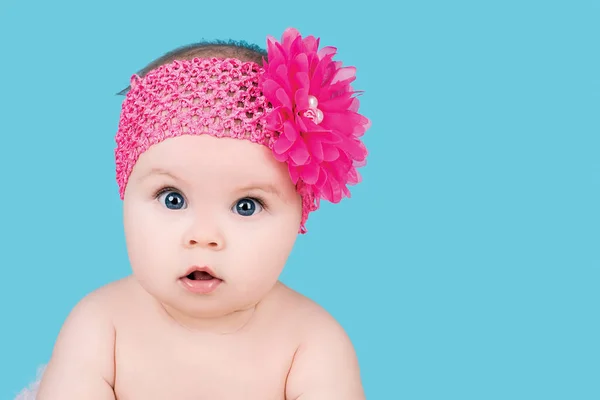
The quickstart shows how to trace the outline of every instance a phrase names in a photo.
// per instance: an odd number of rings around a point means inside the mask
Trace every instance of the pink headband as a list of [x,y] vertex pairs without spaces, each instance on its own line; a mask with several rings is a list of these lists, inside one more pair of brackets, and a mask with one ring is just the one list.
[[359,139],[370,126],[370,121],[358,113],[359,102],[350,84],[355,78],[355,67],[342,67],[341,62],[332,60],[337,49],[330,47],[318,49],[319,39],[309,36],[303,39],[297,30],[290,28],[283,33],[281,43],[271,37],[267,39],[267,60],[263,60],[264,66],[231,58],[179,60],[158,67],[141,78],[135,74],[131,77],[131,87],[123,103],[116,139],[116,173],[120,196],[123,199],[128,178],[139,156],[151,146],[166,139],[186,134],[207,134],[218,137],[230,137],[247,140],[267,146],[278,161],[287,163],[290,176],[302,198],[303,208],[300,233],[306,233],[305,224],[309,213],[318,209],[321,198],[337,204],[343,197],[351,197],[347,185],[357,184],[361,180],[356,168],[365,165],[367,153],[365,146]]

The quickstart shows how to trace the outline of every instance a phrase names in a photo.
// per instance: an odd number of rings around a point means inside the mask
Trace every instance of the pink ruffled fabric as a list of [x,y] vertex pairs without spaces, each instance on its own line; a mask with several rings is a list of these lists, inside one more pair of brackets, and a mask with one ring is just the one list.
[[268,59],[264,65],[265,71],[260,78],[260,84],[265,97],[275,108],[267,115],[268,129],[277,132],[277,139],[273,147],[274,157],[278,160],[287,163],[293,183],[301,182],[305,191],[312,192],[318,209],[318,203],[321,198],[337,204],[343,197],[351,197],[347,186],[360,182],[360,176],[356,168],[365,165],[368,152],[360,138],[370,126],[370,120],[358,113],[359,103],[351,84],[355,79],[356,69],[333,60],[337,49],[329,46],[318,50],[319,40],[312,36],[302,37],[296,29],[290,28],[283,33],[280,43],[270,36],[267,43]]

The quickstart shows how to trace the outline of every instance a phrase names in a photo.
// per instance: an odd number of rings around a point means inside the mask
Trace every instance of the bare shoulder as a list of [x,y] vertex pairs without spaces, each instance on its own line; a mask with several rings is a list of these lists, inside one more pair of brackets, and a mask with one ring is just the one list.
[[294,328],[300,331],[305,340],[314,337],[334,335],[339,338],[342,337],[348,340],[348,336],[343,328],[340,324],[326,309],[316,302],[308,297],[290,288],[282,283],[279,283],[278,293],[275,298],[275,302],[280,306],[282,315],[284,313],[290,316],[290,318],[296,322]]
[[116,299],[123,291],[124,281],[119,281],[107,285],[95,290],[84,297],[74,306],[62,326],[55,343],[51,358],[47,366],[39,390],[37,400],[67,399],[114,399],[114,356],[115,330],[112,317]]
[[354,347],[346,331],[341,325],[328,311],[311,299],[284,286],[281,296],[283,303],[287,305],[296,323],[292,326],[299,335],[298,345],[289,374],[286,387],[286,398],[290,400],[314,400],[338,398],[348,400],[365,400],[358,361]]

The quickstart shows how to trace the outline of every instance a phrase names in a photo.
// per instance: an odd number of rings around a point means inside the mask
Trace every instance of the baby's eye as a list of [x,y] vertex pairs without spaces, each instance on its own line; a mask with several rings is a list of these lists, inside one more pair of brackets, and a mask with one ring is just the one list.
[[158,196],[158,200],[168,208],[176,210],[184,208],[185,204],[185,200],[181,194],[175,191],[165,191]]
[[234,207],[233,211],[243,216],[250,216],[254,214],[257,210],[257,208],[259,212],[262,208],[262,206],[258,200],[250,198],[244,198],[239,200]]

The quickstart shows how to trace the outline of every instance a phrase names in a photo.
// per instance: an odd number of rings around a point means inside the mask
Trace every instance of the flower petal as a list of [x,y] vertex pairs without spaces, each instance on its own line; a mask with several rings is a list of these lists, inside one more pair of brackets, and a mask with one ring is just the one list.
[[356,68],[351,66],[347,67],[344,67],[339,69],[336,73],[332,80],[331,84],[335,84],[342,81],[350,80],[354,80],[355,78],[356,72]]
[[334,55],[330,54],[321,59],[317,63],[313,69],[311,65],[312,75],[310,90],[310,93],[320,98],[320,92],[324,84],[325,86],[327,82],[327,76],[326,71],[331,63],[331,58]]
[[328,55],[335,55],[337,51],[337,48],[332,46],[326,46],[324,47],[318,51],[318,55],[320,59]]
[[357,184],[361,181],[361,177],[357,170],[354,167],[349,170],[347,178],[348,180],[348,184],[353,185]]
[[288,170],[292,181],[295,185],[298,182],[300,175],[299,167],[294,166],[290,163],[288,163]]
[[293,161],[295,165],[305,165],[309,159],[310,155],[303,140],[297,140],[292,147],[289,152],[289,158]]
[[[271,79],[266,79],[262,84],[262,91],[265,96],[270,99],[273,99],[277,98],[276,92],[282,87],[275,81]],[[275,103],[274,106],[276,105]]]
[[302,71],[295,74],[295,78],[298,88],[298,90],[306,90],[308,96],[308,92],[310,87],[310,79],[307,72]]
[[307,122],[309,123],[313,123],[308,118],[301,116],[297,116],[295,120],[297,129],[300,132],[306,132],[308,131]]
[[339,145],[340,149],[346,153],[349,157],[355,160],[363,160],[366,156],[366,149],[363,144],[358,140],[354,139],[350,139],[343,142],[343,144]]
[[321,191],[321,196],[325,199],[331,202],[333,202],[333,191],[331,185],[332,185],[330,180],[328,179],[320,189]]
[[325,116],[323,120],[320,125],[328,129],[335,130],[338,132],[342,132],[345,135],[350,135],[353,131],[355,126],[361,123],[363,117],[359,114],[352,112],[348,111],[338,112],[333,112],[329,111]]
[[289,139],[286,135],[280,135],[273,145],[273,150],[275,153],[283,155],[284,154],[291,148],[294,143],[294,141]]
[[301,53],[296,55],[293,61],[292,65],[293,69],[290,72],[292,73],[289,75],[294,75],[300,71],[304,72],[308,72],[309,68],[308,61],[308,57],[306,53]]
[[294,28],[291,27],[286,29],[283,33],[281,38],[281,42],[284,47],[285,48],[289,50],[293,41],[299,37],[300,37],[300,34],[298,30]]
[[313,137],[309,137],[307,141],[307,145],[308,149],[314,160],[315,161],[319,162],[323,161],[324,156],[324,152],[322,143],[318,139]]
[[267,114],[266,119],[267,128],[272,131],[275,132],[280,131],[282,128],[282,124],[283,122],[281,116],[280,107],[277,107],[277,108],[273,110],[269,113]]
[[317,163],[313,162],[307,164],[302,167],[301,177],[303,181],[307,184],[312,185],[317,182],[319,175],[319,167]]
[[298,34],[298,36],[294,37],[291,41],[289,45],[289,56],[294,55],[304,51],[304,46],[302,37]]
[[306,50],[306,51],[311,52],[316,52],[318,51],[319,39],[311,35],[304,38],[303,43]]
[[324,100],[319,102],[319,108],[324,112],[330,111],[333,112],[341,112],[349,109],[352,105],[355,98],[352,98],[351,95],[343,95],[345,96],[340,96]]
[[360,104],[360,102],[358,98],[354,97],[352,98],[352,102],[347,109],[354,112],[357,112],[359,108]]
[[335,184],[334,185],[332,181],[332,197],[331,202],[335,204],[340,202],[343,196],[342,195],[342,191],[341,186],[339,183]]
[[323,160],[326,161],[330,162],[335,160],[339,157],[339,153],[338,148],[330,145],[323,145]]
[[336,145],[342,142],[343,138],[331,131],[322,130],[322,126],[318,126],[320,130],[315,130],[310,132],[311,137],[318,138],[318,140],[324,143]]
[[280,64],[275,68],[273,76],[281,86],[287,90],[291,90],[291,86],[289,82],[288,71],[287,65],[283,64]]
[[283,125],[283,135],[281,136],[285,135],[289,141],[294,142],[298,139],[300,135],[299,134],[296,128],[292,122],[290,121],[285,121]]
[[269,63],[271,63],[278,59],[282,60],[285,59],[285,53],[280,43],[273,37],[269,35],[267,38],[268,59]]
[[301,110],[309,108],[308,107],[308,87],[304,87],[296,91],[295,95],[295,99],[294,99],[297,109]]
[[326,169],[320,167],[319,174],[318,178],[314,185],[315,186],[318,188],[320,188],[324,186],[328,179],[328,175]]
[[280,87],[280,88],[276,90],[275,95],[275,96],[279,102],[282,106],[287,108],[292,109],[293,107],[291,100],[287,93],[285,89]]

